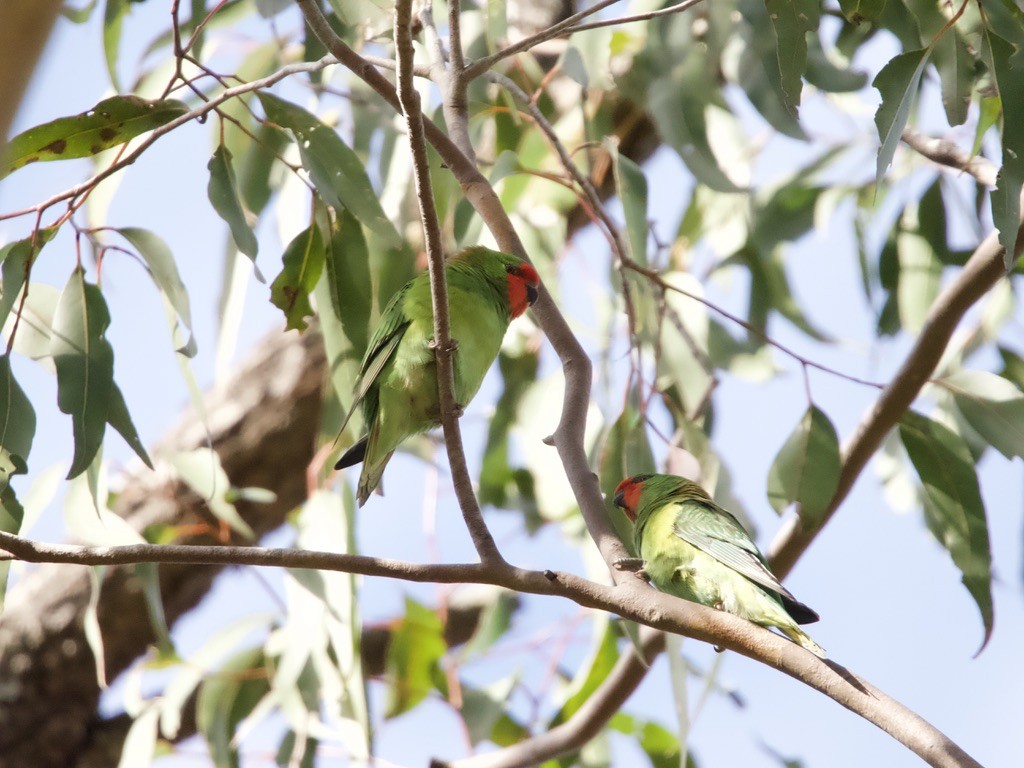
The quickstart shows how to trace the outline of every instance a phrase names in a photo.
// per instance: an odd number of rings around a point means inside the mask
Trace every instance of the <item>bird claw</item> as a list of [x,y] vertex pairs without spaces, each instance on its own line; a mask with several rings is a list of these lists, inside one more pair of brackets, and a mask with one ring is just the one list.
[[644,568],[648,563],[641,557],[621,557],[610,564],[616,570],[626,570],[636,574],[647,583],[651,580]]
[[[452,355],[458,350],[459,346],[458,340],[454,338],[450,338],[447,344],[443,349]],[[442,349],[441,345],[434,339],[428,341],[428,348],[435,350]]]

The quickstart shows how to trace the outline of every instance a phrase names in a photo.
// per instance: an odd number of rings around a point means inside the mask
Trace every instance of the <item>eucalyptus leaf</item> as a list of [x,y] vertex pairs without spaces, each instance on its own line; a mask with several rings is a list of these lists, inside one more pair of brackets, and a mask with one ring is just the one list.
[[324,200],[337,211],[348,209],[363,223],[391,245],[401,243],[398,234],[382,209],[362,162],[352,149],[335,132],[311,113],[291,103],[261,91],[259,97],[269,119],[284,128],[290,129],[297,139],[303,164]]
[[931,49],[909,50],[893,58],[881,69],[873,82],[873,86],[880,91],[882,101],[874,116],[881,143],[876,164],[876,184],[880,186],[885,172],[891,163],[903,130],[906,125]]
[[952,392],[957,407],[972,428],[991,445],[1009,459],[1015,456],[1024,457],[1024,392],[1007,379],[989,372],[964,370],[939,380],[939,384]]
[[318,224],[314,220],[308,228],[298,234],[286,248],[283,257],[283,268],[271,285],[271,302],[283,311],[289,329],[305,330],[307,326],[305,318],[314,314],[309,298],[318,281],[323,270],[326,258],[324,239]]
[[393,629],[387,657],[386,665],[391,682],[385,712],[385,718],[393,718],[415,707],[436,687],[440,679],[440,661],[447,649],[443,634],[443,627],[440,619],[434,612],[410,598],[405,599],[405,616]]
[[806,36],[808,32],[817,31],[820,13],[820,4],[815,0],[764,0],[770,18],[777,42],[777,57],[781,87],[785,105],[793,114],[797,113],[801,101],[802,80],[807,64],[807,43]]
[[100,288],[86,282],[83,269],[77,268],[72,274],[59,300],[54,318],[51,342],[51,353],[57,370],[58,404],[61,411],[72,416],[74,440],[74,454],[68,478],[75,477],[89,466],[101,446],[110,409],[113,387],[113,350],[105,334],[111,320]]
[[808,525],[815,525],[827,510],[837,489],[841,467],[839,445],[835,429],[824,412],[812,405],[808,409],[795,429],[778,453],[769,471],[768,496],[771,505],[780,515],[790,503],[799,503],[801,518]]
[[[258,252],[258,242],[246,216],[240,197],[238,184],[232,163],[232,155],[225,144],[219,144],[207,166],[210,176],[207,189],[208,197],[215,211],[228,225],[235,244],[239,250],[254,262]],[[264,281],[257,267],[256,272],[259,279]]]
[[0,179],[29,163],[88,157],[125,143],[142,134],[167,124],[189,112],[186,104],[175,100],[150,101],[136,96],[116,96],[103,100],[91,109],[78,115],[64,117],[33,127],[11,139],[1,157],[0,166]]
[[14,377],[11,367],[9,354],[5,354],[0,357],[0,451],[3,457],[0,461],[0,489],[7,486],[10,474],[19,474],[27,472],[27,460],[35,434],[36,422],[35,413],[27,396]]
[[900,422],[898,433],[921,480],[924,490],[925,519],[931,532],[946,549],[962,574],[962,580],[978,607],[984,626],[984,635],[978,654],[983,650],[991,635],[993,624],[991,554],[986,516],[973,460],[968,447],[962,438],[946,426],[913,411],[907,411]]
[[992,32],[985,35],[989,53],[989,59],[999,91],[1003,111],[1002,130],[1002,142],[1003,164],[998,174],[996,188],[991,195],[992,218],[999,233],[999,241],[1005,250],[1004,261],[1006,270],[1010,271],[1016,261],[1015,251],[1018,231],[1021,225],[1020,195],[1024,184],[1024,80],[1021,76],[1013,45]]
[[158,289],[174,309],[180,321],[191,334],[192,328],[191,306],[188,292],[180,276],[173,254],[164,240],[149,230],[133,227],[126,227],[115,230],[131,243],[145,263],[152,278]]

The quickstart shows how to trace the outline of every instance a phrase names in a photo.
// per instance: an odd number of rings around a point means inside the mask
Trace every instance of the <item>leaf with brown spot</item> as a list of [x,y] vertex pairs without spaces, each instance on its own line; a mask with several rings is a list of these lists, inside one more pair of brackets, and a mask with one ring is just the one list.
[[61,118],[33,127],[13,138],[0,159],[0,179],[31,162],[61,160],[91,156],[110,148],[127,142],[140,135],[164,125],[188,112],[188,106],[177,100],[150,101],[134,96],[116,96],[102,101],[89,111],[76,115]]

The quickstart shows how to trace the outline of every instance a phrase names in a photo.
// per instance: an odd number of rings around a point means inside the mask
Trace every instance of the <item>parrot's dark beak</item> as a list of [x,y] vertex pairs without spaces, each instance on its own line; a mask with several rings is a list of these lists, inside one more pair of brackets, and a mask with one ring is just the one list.
[[526,291],[527,303],[531,306],[535,303],[539,296],[539,292],[537,287],[532,285],[528,283],[526,286]]
[[625,510],[624,491],[620,490],[614,495],[613,502],[615,506]]

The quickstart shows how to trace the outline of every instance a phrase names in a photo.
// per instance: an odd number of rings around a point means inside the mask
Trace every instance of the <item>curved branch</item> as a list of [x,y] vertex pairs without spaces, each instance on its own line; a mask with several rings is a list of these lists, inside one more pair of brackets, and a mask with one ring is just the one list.
[[[824,661],[789,640],[741,618],[656,591],[635,577],[613,588],[572,574],[526,570],[503,563],[424,564],[358,555],[290,549],[237,546],[139,545],[100,547],[42,544],[0,531],[0,547],[25,561],[68,563],[87,565],[120,565],[145,562],[207,564],[235,564],[317,569],[415,581],[494,584],[521,592],[567,598],[584,607],[607,611],[652,627],[713,643],[775,668],[818,691],[881,728],[936,768],[982,768],[965,751],[924,719],[878,689],[834,662]],[[594,701],[593,707],[606,715],[609,702]]]
[[[641,662],[634,651],[623,653],[604,681],[570,718],[556,727],[501,750],[474,756],[448,763],[446,768],[525,768],[542,763],[552,758],[579,750],[592,738],[596,736],[613,715],[621,708],[645,676],[649,666],[665,647],[665,633],[645,628],[641,635],[641,643],[646,663]],[[435,762],[431,768],[441,768],[442,764]]]
[[[899,369],[843,447],[841,472],[836,493],[822,516],[814,523],[806,525],[799,513],[789,519],[776,536],[768,551],[768,558],[775,573],[781,578],[786,575],[849,493],[861,472],[887,435],[914,401],[938,364],[957,326],[966,312],[1006,274],[1004,267],[1004,251],[999,245],[997,232],[993,232],[983,240],[957,276],[936,299],[925,321],[915,344]],[[1022,249],[1023,228],[1018,234],[1016,257]]]
[[399,102],[408,128],[414,180],[427,251],[434,320],[434,346],[440,414],[454,487],[467,527],[481,560],[485,563],[504,562],[484,521],[468,470],[458,418],[455,411],[453,355],[455,348],[450,332],[449,306],[442,238],[431,186],[422,112],[413,80],[414,52],[411,29],[411,0],[398,0],[395,7],[394,34],[397,54]]

